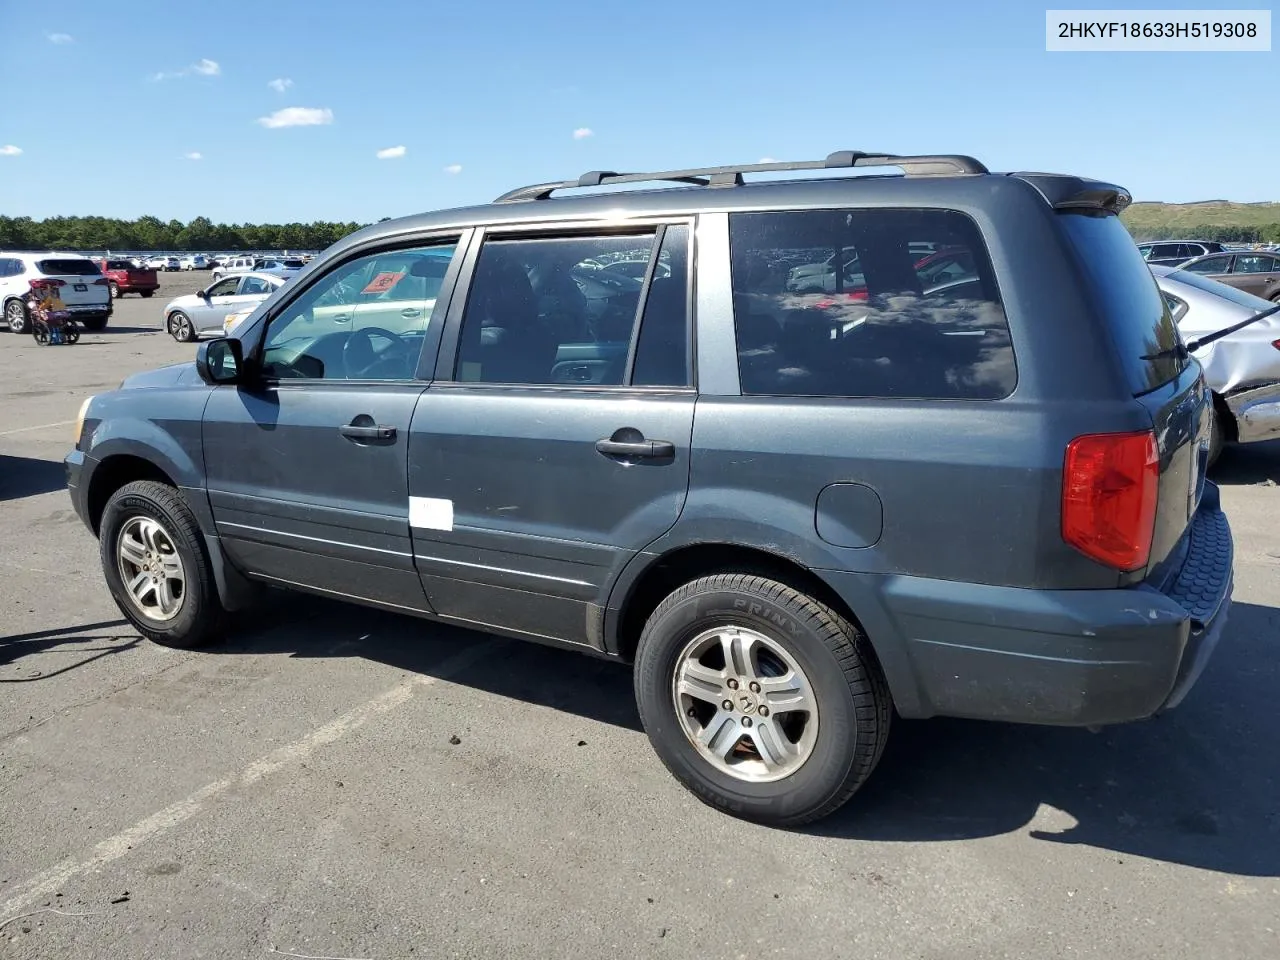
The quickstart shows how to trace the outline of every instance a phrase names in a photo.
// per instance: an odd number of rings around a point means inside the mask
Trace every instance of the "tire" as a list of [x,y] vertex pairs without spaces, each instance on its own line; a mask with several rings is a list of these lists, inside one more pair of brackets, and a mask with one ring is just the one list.
[[4,315],[6,325],[10,332],[21,334],[28,332],[29,320],[29,315],[26,305],[19,299],[10,300],[5,306]]
[[140,296],[144,298],[150,298],[154,295],[154,290],[144,290],[140,292]]
[[31,333],[35,342],[40,345],[48,345],[51,340],[51,331],[47,323],[37,319],[31,323]]
[[121,295],[118,285],[114,280],[108,283],[110,299],[114,300],[119,299]]
[[[702,801],[736,817],[769,825],[793,827],[821,819],[845,804],[872,773],[887,742],[892,706],[889,690],[865,637],[838,612],[784,584],[755,575],[721,574],[690,582],[669,595],[652,613],[639,640],[634,675],[635,693],[642,723],[656,752],[671,773]],[[751,644],[762,653],[745,670],[728,669],[722,652],[726,636],[730,643]],[[687,697],[688,686],[677,686],[685,664],[692,664],[705,643],[710,664],[696,662],[703,678],[696,695]],[[771,765],[757,744],[785,736],[795,755]],[[812,711],[780,711],[775,704],[794,699],[795,691],[806,691]],[[705,752],[693,739],[717,729],[723,733],[708,738],[721,749]],[[767,690],[771,680],[794,690]],[[773,720],[760,711],[773,702]],[[761,693],[752,676],[767,685]]]
[[[112,495],[105,506],[99,530],[100,559],[107,586],[120,611],[142,635],[160,645],[184,649],[198,647],[218,637],[225,619],[204,542],[195,518],[177,490],[161,482],[146,480],[126,484]],[[145,549],[154,544],[152,556],[159,557],[164,571],[175,573],[172,557],[177,557],[176,573],[181,577],[181,590],[174,588],[174,577],[164,578],[169,585],[167,597],[177,608],[167,609],[158,587],[142,583],[141,601],[132,598],[123,577],[141,575],[143,571],[121,551],[122,539]]]
[[182,310],[175,310],[167,319],[166,329],[177,342],[189,342],[196,339],[194,328],[188,316]]
[[108,322],[108,318],[104,316],[100,317],[90,317],[80,321],[85,329],[92,332],[100,332],[106,329]]
[[1218,400],[1215,394],[1210,415],[1210,435],[1206,463],[1206,469],[1212,468],[1218,461],[1226,445],[1228,435],[1226,426],[1223,421],[1223,414],[1218,406]]

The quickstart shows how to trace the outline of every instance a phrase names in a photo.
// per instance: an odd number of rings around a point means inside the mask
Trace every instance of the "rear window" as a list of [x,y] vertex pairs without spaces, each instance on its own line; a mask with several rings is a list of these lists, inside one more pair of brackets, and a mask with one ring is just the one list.
[[1124,226],[1115,215],[1074,212],[1061,214],[1066,233],[1083,271],[1091,300],[1111,331],[1115,347],[1124,365],[1130,388],[1135,395],[1146,393],[1176,378],[1191,361],[1174,353],[1180,341],[1178,330],[1151,272]]
[[113,270],[130,270],[135,268],[131,261],[124,260],[112,260],[107,262],[107,268]]
[[37,269],[43,274],[53,276],[68,275],[95,276],[100,274],[99,268],[93,261],[86,259],[46,259],[37,262]]
[[939,210],[815,210],[730,214],[731,272],[741,391],[746,395],[992,400],[1010,396],[1016,383],[1016,366],[1007,322],[986,248],[973,221],[959,212]]

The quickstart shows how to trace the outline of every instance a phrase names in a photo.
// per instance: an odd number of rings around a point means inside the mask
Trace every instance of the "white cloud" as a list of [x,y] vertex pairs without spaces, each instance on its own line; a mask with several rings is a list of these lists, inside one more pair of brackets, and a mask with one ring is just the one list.
[[456,163],[447,166],[443,168],[443,171],[448,174],[453,175],[460,174],[463,169],[462,165]]
[[0,146],[0,156],[17,156],[22,154],[24,150],[14,145],[10,144],[8,145]]
[[293,86],[293,81],[289,78],[277,78],[268,82],[267,86],[276,92],[282,94],[289,88]]
[[778,162],[774,158],[765,156],[759,159],[757,162],[762,164],[769,163],[774,163]]
[[572,135],[575,140],[579,140],[588,138],[594,136],[594,133],[592,129],[587,127],[581,127],[574,130]]
[[269,129],[300,126],[325,125],[333,123],[333,114],[331,109],[327,108],[289,107],[274,112],[268,116],[258,118],[257,123]]
[[202,153],[195,151],[184,153],[183,159],[193,161],[198,161],[203,159]]
[[56,33],[49,33],[47,36],[49,41],[55,44],[62,45],[73,43],[74,39],[70,34],[58,32]]
[[219,76],[221,72],[220,64],[207,58],[203,58],[197,62],[179,71],[162,71],[154,73],[150,76],[150,80],[154,82],[185,77],[194,73],[204,76]]
[[377,159],[382,160],[403,158],[407,152],[407,148],[402,145],[377,150],[376,155]]

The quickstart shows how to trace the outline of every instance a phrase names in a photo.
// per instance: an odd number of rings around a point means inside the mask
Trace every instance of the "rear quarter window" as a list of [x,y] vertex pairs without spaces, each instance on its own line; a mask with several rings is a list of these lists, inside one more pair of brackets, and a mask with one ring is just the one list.
[[730,214],[731,271],[741,390],[746,395],[988,400],[1009,397],[1016,385],[1016,366],[1010,334],[991,263],[977,226],[969,217],[950,210],[824,210]]
[[1071,212],[1059,215],[1084,278],[1088,298],[1109,329],[1116,352],[1124,367],[1131,391],[1136,395],[1151,391],[1177,377],[1191,360],[1176,353],[1180,338],[1176,324],[1149,268],[1120,220],[1115,215]]

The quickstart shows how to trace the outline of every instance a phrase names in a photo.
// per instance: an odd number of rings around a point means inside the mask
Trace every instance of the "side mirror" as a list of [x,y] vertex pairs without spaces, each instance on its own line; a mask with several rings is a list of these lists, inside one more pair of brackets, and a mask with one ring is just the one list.
[[228,384],[240,382],[244,369],[242,344],[237,338],[221,338],[202,343],[197,349],[196,360],[197,372],[204,382],[211,385]]
[[208,289],[202,289],[197,292],[199,297],[207,302],[211,302],[211,297]]

